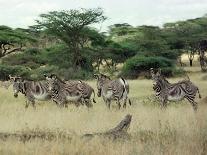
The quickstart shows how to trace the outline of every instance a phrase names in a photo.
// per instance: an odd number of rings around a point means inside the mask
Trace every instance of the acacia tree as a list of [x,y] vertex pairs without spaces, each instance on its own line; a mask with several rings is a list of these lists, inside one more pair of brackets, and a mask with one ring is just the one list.
[[81,69],[84,65],[84,64],[81,53],[83,51],[82,49],[85,43],[87,42],[88,26],[92,24],[103,22],[106,18],[103,14],[103,10],[99,8],[95,8],[97,9],[82,9],[78,10],[60,11],[54,11],[50,12],[47,14],[42,14],[40,15],[41,19],[36,21],[39,24],[34,27],[41,29],[44,29],[50,33],[51,34],[56,36],[60,39],[68,46],[70,50],[69,50],[73,56],[72,63],[74,68],[81,67]]
[[5,26],[0,26],[0,58],[1,58],[15,52],[22,51],[24,46],[25,45],[27,41],[34,41],[36,40],[31,37],[21,29],[15,29],[13,30],[12,28]]

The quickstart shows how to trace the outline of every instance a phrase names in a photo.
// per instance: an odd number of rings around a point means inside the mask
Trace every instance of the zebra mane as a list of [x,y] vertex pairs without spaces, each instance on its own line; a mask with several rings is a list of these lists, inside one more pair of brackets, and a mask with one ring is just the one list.
[[171,84],[166,78],[162,77],[162,81],[163,79],[166,83]]
[[110,77],[106,75],[101,73],[100,75],[103,77],[108,79],[111,80],[111,78]]
[[64,81],[56,75],[54,73],[53,75],[52,73],[51,78],[54,77],[59,81],[64,84],[66,84],[66,82]]

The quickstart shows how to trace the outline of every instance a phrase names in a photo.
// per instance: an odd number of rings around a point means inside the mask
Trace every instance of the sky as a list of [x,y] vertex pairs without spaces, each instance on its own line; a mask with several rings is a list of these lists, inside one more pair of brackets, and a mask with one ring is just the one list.
[[0,0],[0,25],[6,25],[15,28],[19,27],[26,28],[31,25],[35,24],[35,19],[37,19],[39,14],[46,13],[50,11],[59,10],[64,10],[84,8],[95,8],[99,7],[103,8],[105,16],[109,17],[105,22],[94,26],[101,31],[106,31],[108,26],[118,23],[128,23],[133,26],[146,25],[162,26],[164,23],[177,21],[195,18],[200,17],[207,13],[207,0]]

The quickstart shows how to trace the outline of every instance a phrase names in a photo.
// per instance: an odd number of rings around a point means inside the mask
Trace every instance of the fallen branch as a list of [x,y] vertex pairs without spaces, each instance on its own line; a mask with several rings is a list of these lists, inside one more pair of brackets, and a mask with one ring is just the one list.
[[130,114],[126,115],[122,121],[114,128],[102,133],[100,133],[86,134],[82,137],[84,138],[85,137],[92,138],[96,136],[107,138],[114,139],[112,140],[119,139],[129,139],[130,137],[127,131],[130,125],[132,117],[132,115],[128,115]]
[[[19,141],[25,142],[30,141],[36,139],[46,140],[49,141],[61,139],[71,140],[74,135],[75,134],[69,134],[65,132],[60,131],[58,132],[54,132],[47,130],[42,131],[44,130],[34,129],[36,130],[31,130],[14,133],[0,133],[0,140],[6,141],[6,140],[10,139],[14,140],[15,139]],[[132,116],[128,114],[124,118],[116,127],[109,130],[105,132],[101,133],[86,134],[81,137],[82,138],[86,138],[89,140],[96,136],[98,136],[104,138],[108,138],[113,140],[118,139],[129,139],[130,137],[127,131],[129,127],[131,122]]]

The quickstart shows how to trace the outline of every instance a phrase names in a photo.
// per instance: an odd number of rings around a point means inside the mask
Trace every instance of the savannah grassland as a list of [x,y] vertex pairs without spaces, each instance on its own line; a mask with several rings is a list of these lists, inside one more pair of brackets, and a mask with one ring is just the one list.
[[[12,88],[6,89],[0,88],[0,133],[25,133],[35,131],[53,132],[57,134],[64,133],[71,136],[71,139],[66,139],[58,138],[54,140],[47,140],[39,138],[23,142],[16,138],[0,139],[0,154],[9,154],[28,155],[32,154],[39,155],[57,155],[61,154],[78,155],[124,155],[149,154],[158,155],[179,154],[186,155],[207,154],[207,101],[205,98],[207,95],[207,74],[201,73],[199,66],[191,68],[185,67],[191,79],[200,89],[201,94],[203,98],[201,99],[196,98],[199,104],[198,113],[194,113],[190,104],[185,101],[177,103],[171,103],[166,110],[161,110],[157,101],[153,99],[152,81],[144,79],[133,80],[129,81],[130,87],[130,97],[133,103],[131,107],[127,105],[127,109],[118,110],[115,103],[111,110],[108,110],[101,99],[96,97],[97,102],[92,109],[88,110],[87,108],[82,106],[77,109],[73,104],[67,109],[61,109],[51,102],[38,102],[36,111],[30,106],[26,111],[24,107],[26,101],[21,94],[17,99],[13,97]],[[114,141],[97,137],[88,141],[84,139],[80,138],[83,134],[105,131],[115,126],[126,114],[132,114],[132,121],[128,132],[131,136],[131,140],[122,140]],[[182,77],[169,79],[172,83],[182,79]],[[89,81],[90,85],[96,88],[96,81]]]

